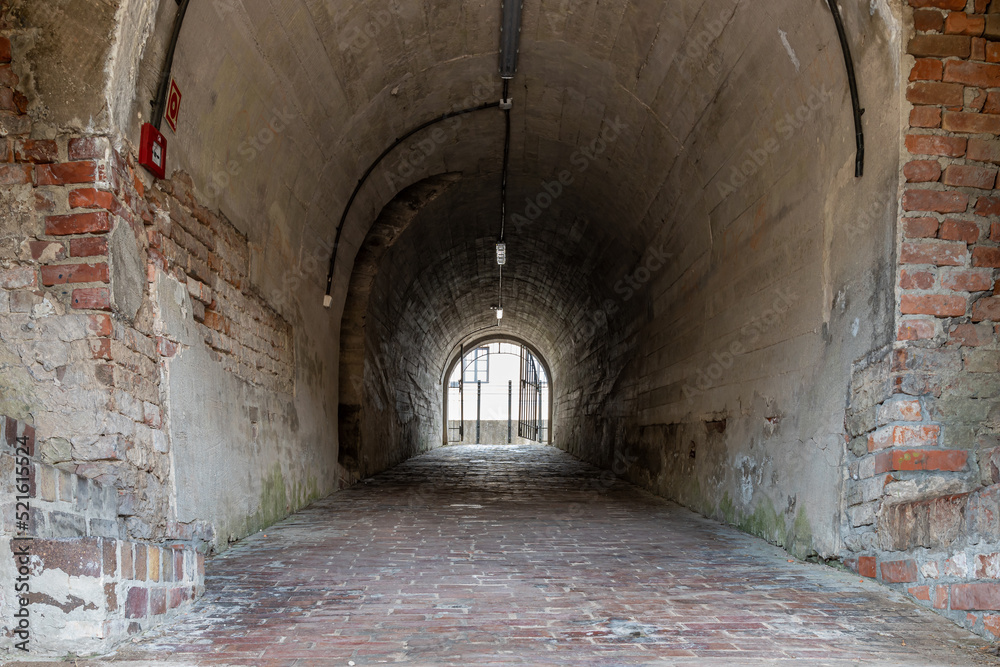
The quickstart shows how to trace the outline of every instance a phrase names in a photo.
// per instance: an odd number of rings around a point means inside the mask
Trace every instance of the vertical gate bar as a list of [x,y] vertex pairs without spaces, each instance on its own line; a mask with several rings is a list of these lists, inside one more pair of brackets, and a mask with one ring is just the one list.
[[476,444],[481,444],[481,427],[480,423],[481,415],[481,390],[482,382],[477,379],[477,403],[476,436]]
[[536,385],[537,408],[536,411],[536,441],[541,442],[541,394],[540,387]]
[[518,432],[519,438],[523,436],[524,402],[524,347],[521,345],[520,352],[519,383],[519,409]]
[[464,342],[460,347],[460,359],[459,363],[460,377],[459,381],[460,401],[460,407],[459,442],[464,444],[464,379],[465,371]]
[[538,432],[537,431],[537,418],[538,418],[536,406],[537,390],[537,369],[534,363],[534,358],[533,355],[530,359],[532,363],[531,369],[532,387],[532,428],[533,440],[537,441]]
[[524,437],[531,440],[531,422],[532,418],[531,411],[532,406],[531,387],[531,377],[530,354],[526,349],[525,354],[524,380],[525,384],[524,401],[525,399],[524,414]]
[[508,444],[511,444],[512,440],[512,380],[508,380],[508,418],[507,441]]

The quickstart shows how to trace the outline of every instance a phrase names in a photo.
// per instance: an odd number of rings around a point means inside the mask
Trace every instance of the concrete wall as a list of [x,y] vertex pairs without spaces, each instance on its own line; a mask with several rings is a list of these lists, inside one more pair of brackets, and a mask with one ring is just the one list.
[[[854,178],[854,135],[846,77],[832,17],[818,6],[803,17],[776,12],[768,22],[798,26],[785,47],[779,38],[756,43],[748,37],[762,20],[755,7],[741,4],[726,20],[701,25],[714,39],[699,57],[694,79],[702,86],[727,72],[710,106],[699,88],[686,89],[684,104],[703,111],[684,139],[684,149],[669,169],[660,197],[665,218],[650,240],[670,257],[666,264],[645,257],[603,291],[617,312],[595,314],[616,324],[579,327],[584,343],[574,349],[576,358],[604,357],[604,368],[580,364],[562,386],[592,387],[597,377],[607,387],[584,398],[569,392],[557,399],[557,419],[573,425],[556,444],[608,468],[618,458],[631,462],[627,476],[644,487],[783,545],[798,555],[834,556],[840,549],[841,464],[844,450],[844,409],[852,361],[892,339],[892,263],[898,139],[897,18],[854,2],[844,6],[861,85],[868,152],[863,179]],[[617,324],[635,318],[632,331]]]

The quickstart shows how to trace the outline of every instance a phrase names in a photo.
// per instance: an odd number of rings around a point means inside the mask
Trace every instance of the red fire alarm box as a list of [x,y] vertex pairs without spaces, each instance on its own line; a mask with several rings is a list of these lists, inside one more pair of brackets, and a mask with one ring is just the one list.
[[150,123],[144,123],[141,129],[141,134],[139,152],[139,163],[144,166],[155,176],[161,179],[165,178],[165,165],[167,145],[165,137]]

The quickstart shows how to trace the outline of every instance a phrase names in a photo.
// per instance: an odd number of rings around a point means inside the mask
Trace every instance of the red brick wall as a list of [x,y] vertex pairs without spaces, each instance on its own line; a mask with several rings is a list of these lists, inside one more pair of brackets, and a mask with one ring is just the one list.
[[[0,196],[11,220],[0,231],[0,318],[31,379],[34,397],[21,417],[34,417],[42,458],[70,473],[122,487],[123,529],[136,540],[160,539],[191,531],[170,522],[168,419],[161,401],[160,369],[178,350],[177,342],[158,335],[153,291],[149,287],[158,271],[167,271],[187,286],[202,339],[225,369],[255,385],[289,394],[293,387],[292,328],[250,287],[248,241],[227,220],[197,204],[184,175],[146,188],[134,156],[116,152],[107,136],[61,136],[50,139],[34,138],[25,96],[17,92],[18,78],[12,71],[10,42],[0,37],[0,111],[5,126],[17,131],[0,140]],[[114,302],[109,237],[123,225],[133,234],[149,283],[141,286],[142,304],[136,313],[124,313]],[[79,413],[95,412],[93,420]]]
[[[148,193],[149,212],[146,216],[150,267],[168,271],[188,287],[194,309],[194,316],[206,343],[226,369],[247,381],[267,388],[288,393],[292,392],[294,361],[291,326],[252,289],[249,280],[249,248],[247,240],[228,220],[200,205],[193,196],[191,181],[181,174],[175,174],[172,180],[158,182],[156,188]],[[160,340],[161,354],[171,356],[175,350],[173,342]]]
[[[103,595],[68,609],[45,609],[55,628],[63,617],[64,629],[34,641],[35,650],[103,650],[127,634],[147,628],[203,591],[204,559],[194,548],[213,539],[212,526],[200,521],[183,524],[172,519],[169,416],[162,401],[161,370],[178,351],[179,343],[158,335],[154,282],[158,271],[168,271],[188,287],[202,339],[229,371],[251,383],[290,394],[293,385],[292,328],[254,292],[249,280],[248,242],[228,221],[196,204],[182,175],[147,188],[133,155],[116,151],[108,137],[69,135],[41,138],[34,134],[30,106],[11,67],[11,43],[0,35],[0,123],[10,132],[0,139],[0,351],[13,356],[0,377],[0,396],[11,416],[0,417],[0,489],[14,483],[15,458],[6,431],[31,434],[32,515],[28,529],[41,569],[61,570],[89,591],[99,578]],[[116,302],[112,234],[132,234],[145,274],[139,276],[141,302],[137,312],[125,312]],[[11,493],[5,493],[0,508],[5,535],[18,533]],[[61,599],[65,592],[37,589],[39,610],[46,599]],[[13,561],[5,556],[0,566],[7,569]]]
[[1000,456],[997,399],[1000,394],[1000,349],[997,344],[1000,301],[996,270],[1000,265],[1000,194],[997,190],[1000,146],[1000,3],[984,0],[909,0],[906,15],[913,20],[903,65],[910,72],[903,83],[909,103],[898,236],[897,343],[857,364],[847,427],[851,436],[844,530],[850,565],[861,573],[890,584],[981,634],[1000,636]]

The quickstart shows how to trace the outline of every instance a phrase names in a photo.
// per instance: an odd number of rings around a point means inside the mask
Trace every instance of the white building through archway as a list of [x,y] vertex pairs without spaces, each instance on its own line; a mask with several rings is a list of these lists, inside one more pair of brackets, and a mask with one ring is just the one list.
[[518,342],[503,340],[482,343],[463,351],[461,363],[455,362],[448,377],[446,389],[447,442],[453,443],[504,444],[522,444],[530,442],[549,442],[550,420],[550,380],[544,364],[533,352]]

